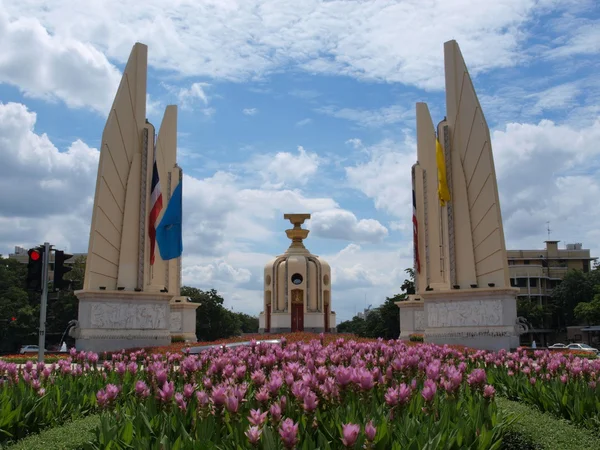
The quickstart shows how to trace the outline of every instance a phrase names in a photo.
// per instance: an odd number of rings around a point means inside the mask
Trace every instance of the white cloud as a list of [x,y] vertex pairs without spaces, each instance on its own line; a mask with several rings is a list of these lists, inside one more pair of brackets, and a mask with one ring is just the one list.
[[215,109],[209,106],[209,98],[205,91],[211,85],[203,82],[196,82],[187,87],[183,87],[171,85],[166,83],[162,83],[162,86],[169,92],[175,96],[178,105],[182,110],[193,111],[198,110],[206,116],[210,117],[215,113]]
[[359,242],[381,242],[388,234],[388,230],[379,221],[372,219],[363,219],[359,220],[352,212],[340,209],[335,209],[314,213],[311,218],[310,222],[307,226],[315,236]]
[[298,146],[298,153],[294,154],[287,152],[279,152],[275,154],[259,155],[255,157],[249,166],[251,170],[256,171],[262,178],[264,182],[264,187],[275,188],[280,188],[286,186],[304,186],[315,175],[319,167],[320,160],[317,154],[308,152],[301,146]]
[[393,217],[397,217],[401,220],[410,220],[410,208],[406,205],[411,205],[411,181],[410,168],[416,160],[416,145],[410,136],[406,136],[405,142],[401,143],[387,139],[374,146],[363,148],[369,156],[369,162],[359,163],[352,167],[346,167],[346,176],[348,183],[373,200],[376,208],[384,211]]
[[595,206],[600,190],[600,149],[597,144],[600,140],[600,115],[590,126],[559,125],[547,120],[534,124],[509,124],[502,130],[496,130],[492,136],[495,164],[497,173],[505,231],[510,246],[540,243],[546,238],[546,221],[550,221],[554,236],[563,241],[577,240],[593,248],[596,254],[600,253],[600,247],[595,239],[600,218],[600,214]]
[[258,109],[256,108],[246,108],[242,111],[244,115],[253,116],[257,114],[258,113]]
[[551,49],[546,52],[546,56],[555,59],[572,57],[578,55],[588,55],[600,53],[600,20],[590,21],[583,23],[577,23],[569,30],[565,30],[569,35],[568,39],[563,44]]
[[73,108],[89,107],[103,114],[107,114],[121,76],[119,70],[107,60],[104,54],[88,43],[83,43],[66,35],[51,34],[34,18],[9,19],[0,4],[0,42],[2,42],[2,53],[0,57],[0,82],[16,86],[27,96],[54,101],[58,100]]
[[477,0],[462,0],[460,4],[439,0],[424,2],[417,0],[377,0],[365,2],[306,0],[300,3],[292,0],[236,0],[187,3],[150,0],[140,4],[111,0],[89,3],[83,8],[74,0],[22,0],[4,5],[11,15],[17,17],[25,15],[36,17],[57,36],[69,36],[82,42],[90,42],[103,49],[108,56],[122,62],[126,60],[133,42],[140,41],[150,45],[150,62],[156,68],[176,71],[187,76],[206,76],[219,79],[246,80],[291,67],[314,73],[344,74],[363,79],[408,83],[425,88],[439,88],[443,87],[442,42],[453,38],[458,40],[469,62],[472,73],[499,67],[513,66],[520,59],[521,43],[524,38],[523,27],[536,16],[538,6],[534,0],[500,0],[490,3]]
[[390,106],[374,110],[345,108],[337,108],[333,106],[322,107],[316,110],[317,112],[337,118],[351,121],[365,127],[381,127],[387,125],[403,122],[414,118],[414,111],[398,105]]
[[34,129],[37,117],[22,104],[12,103],[0,104],[0,194],[0,248],[6,249],[19,244],[28,245],[52,238],[51,242],[73,249],[82,241],[86,242],[89,234],[89,217],[81,218],[82,213],[91,210],[92,197],[94,190],[99,152],[77,139],[64,151],[60,151],[52,143],[46,134],[36,134]]
[[301,127],[305,126],[313,122],[311,118],[306,118],[301,120],[297,122],[296,121],[296,126]]

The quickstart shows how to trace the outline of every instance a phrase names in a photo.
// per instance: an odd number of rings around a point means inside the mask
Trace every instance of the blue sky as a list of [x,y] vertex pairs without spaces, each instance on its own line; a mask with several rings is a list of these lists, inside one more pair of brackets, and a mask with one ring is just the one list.
[[217,288],[232,308],[256,314],[260,311],[262,267],[269,258],[287,249],[285,212],[312,212],[307,248],[329,260],[333,269],[333,307],[343,321],[366,303],[375,305],[397,292],[411,263],[410,167],[415,159],[415,101],[427,101],[436,123],[444,118],[443,42],[456,38],[464,55],[490,127],[508,248],[542,248],[548,220],[554,237],[563,243],[578,242],[600,255],[598,196],[600,192],[600,8],[594,0],[400,1],[241,0],[197,1],[123,1],[25,0],[0,2],[0,135],[0,184],[0,251],[6,255],[16,245],[28,246],[46,240],[72,251],[86,251],[100,137],[124,64],[135,41],[149,45],[148,118],[158,127],[166,104],[179,104],[179,162],[186,175],[184,187],[184,282],[204,289]]

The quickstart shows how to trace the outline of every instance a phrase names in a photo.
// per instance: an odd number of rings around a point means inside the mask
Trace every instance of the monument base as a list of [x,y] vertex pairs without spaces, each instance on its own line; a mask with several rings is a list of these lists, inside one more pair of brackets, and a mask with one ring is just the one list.
[[446,344],[462,345],[472,348],[493,351],[515,349],[519,344],[519,336],[517,330],[517,316],[516,295],[520,290],[512,288],[475,288],[438,291],[428,291],[421,294],[425,308],[425,325],[424,341],[441,345]]
[[400,323],[400,332],[399,339],[407,340],[413,334],[424,334],[425,324],[424,302],[422,300],[416,301],[414,295],[409,295],[409,300],[396,302],[395,303],[400,309],[399,317]]
[[167,293],[119,291],[90,291],[82,290],[74,292],[79,301],[78,325],[71,330],[71,336],[75,338],[77,350],[99,352],[119,351],[123,349],[170,345],[171,341],[171,335],[169,319],[170,315],[170,300],[174,297]]
[[186,297],[173,297],[170,302],[170,327],[171,337],[183,338],[187,342],[197,342],[196,329],[196,309],[202,304],[198,303],[189,302]]
[[[303,328],[302,332],[315,333],[329,332],[336,333],[336,312],[331,312],[329,316],[329,329],[325,331],[325,317],[323,312],[309,312],[304,313]],[[270,331],[266,332],[266,318],[264,312],[259,313],[259,328],[258,332],[261,334],[269,334],[288,333],[292,332],[291,323],[291,313],[272,313],[270,319]]]

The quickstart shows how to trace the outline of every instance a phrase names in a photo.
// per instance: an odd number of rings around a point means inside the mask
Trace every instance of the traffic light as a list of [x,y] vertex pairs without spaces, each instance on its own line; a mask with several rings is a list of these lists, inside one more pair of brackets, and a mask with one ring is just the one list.
[[38,292],[42,291],[43,264],[44,258],[44,246],[28,250],[29,259],[27,268],[28,270],[26,283],[27,289]]
[[73,255],[64,253],[63,251],[55,250],[54,267],[54,289],[56,290],[65,289],[69,287],[71,280],[64,280],[63,277],[65,274],[72,270],[72,268],[64,265],[65,261],[73,257]]

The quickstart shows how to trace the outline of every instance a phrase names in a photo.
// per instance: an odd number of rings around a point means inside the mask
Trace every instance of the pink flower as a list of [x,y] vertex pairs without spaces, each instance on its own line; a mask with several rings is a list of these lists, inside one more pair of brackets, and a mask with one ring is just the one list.
[[203,391],[196,391],[196,396],[198,403],[202,408],[206,407],[209,403],[210,399],[208,395],[205,391],[201,390]]
[[303,404],[304,411],[309,413],[314,411],[317,407],[319,402],[318,403],[317,397],[315,393],[311,391],[308,391],[304,397]]
[[195,389],[195,385],[189,384],[185,384],[183,392],[183,395],[187,398],[191,398]]
[[566,375],[562,375],[561,374],[560,379],[563,384],[566,384],[568,380],[568,376]]
[[260,439],[262,432],[262,430],[257,426],[251,426],[245,433],[249,441],[252,445],[257,445]]
[[345,447],[352,447],[356,443],[358,436],[360,432],[360,426],[356,424],[349,423],[342,425],[342,442]]
[[215,405],[215,406],[219,407],[224,405],[227,397],[227,393],[225,388],[222,386],[217,386],[212,388],[212,400]]
[[174,383],[165,381],[163,385],[162,389],[158,388],[158,398],[165,403],[170,401],[173,397],[174,393]]
[[239,403],[238,398],[233,395],[226,397],[225,405],[227,410],[228,411],[233,414],[238,413]]
[[530,381],[531,385],[535,385],[536,383],[536,379],[535,377],[531,377],[529,381]]
[[352,380],[352,369],[350,368],[345,367],[341,366],[342,367],[338,366],[337,370],[335,375],[336,381],[341,387],[344,387],[349,384]]
[[185,411],[187,408],[186,401],[185,403],[184,396],[180,393],[179,392],[175,394],[175,400],[180,410]]
[[149,396],[150,392],[145,382],[141,380],[138,380],[135,385],[135,394],[141,397],[144,398]]
[[279,422],[281,420],[282,410],[279,404],[277,403],[273,403],[270,408],[270,412],[272,417],[275,422]]
[[262,386],[260,389],[255,395],[256,400],[261,403],[266,403],[269,399],[270,396],[268,391],[266,387]]
[[357,370],[357,383],[362,390],[371,390],[374,385],[373,375],[366,369],[362,368]]
[[483,386],[487,379],[486,375],[485,370],[481,369],[477,368],[479,369],[474,369],[468,376],[467,381],[470,386],[479,387]]
[[96,395],[97,402],[99,407],[102,408],[106,407],[108,403],[108,398],[105,391],[103,390],[99,390]]
[[436,383],[430,380],[425,380],[423,390],[422,388],[421,394],[424,399],[426,402],[430,402],[434,399],[437,389]]
[[486,385],[484,388],[483,393],[484,398],[493,399],[495,394],[495,388],[491,385]]
[[112,384],[108,384],[106,387],[106,395],[109,401],[110,401],[114,400],[117,396],[120,390],[116,385]]
[[385,401],[388,406],[393,407],[397,405],[399,401],[399,393],[397,389],[392,387],[389,387],[384,397]]
[[279,431],[280,436],[286,448],[290,449],[294,448],[298,441],[297,435],[298,433],[298,424],[294,422],[291,418],[286,418],[281,424]]
[[411,394],[412,392],[411,390],[406,384],[402,383],[398,388],[399,401],[402,406],[410,401]]
[[376,432],[377,430],[375,426],[373,425],[373,421],[371,420],[366,424],[365,429],[365,433],[366,437],[369,442],[373,442],[376,436]]
[[267,416],[268,412],[261,413],[260,409],[257,410],[253,409],[250,411],[250,415],[248,418],[249,421],[252,425],[260,427],[265,421]]

